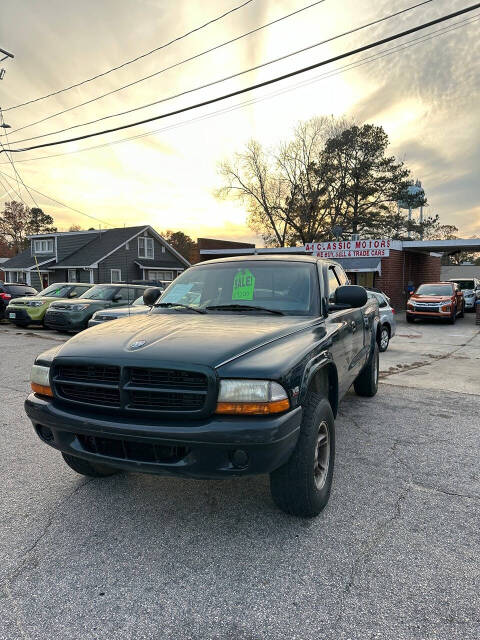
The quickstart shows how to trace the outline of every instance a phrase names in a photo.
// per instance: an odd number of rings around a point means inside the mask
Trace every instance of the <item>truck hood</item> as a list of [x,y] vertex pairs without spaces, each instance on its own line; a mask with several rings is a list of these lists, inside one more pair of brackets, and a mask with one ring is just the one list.
[[141,362],[143,366],[157,366],[161,363],[196,364],[214,367],[247,353],[267,343],[318,324],[319,319],[288,316],[268,316],[240,314],[209,314],[201,315],[184,312],[169,313],[155,313],[116,320],[113,324],[108,322],[89,329],[77,335],[64,344],[57,355],[63,357],[97,359],[109,362],[119,359],[124,364]]

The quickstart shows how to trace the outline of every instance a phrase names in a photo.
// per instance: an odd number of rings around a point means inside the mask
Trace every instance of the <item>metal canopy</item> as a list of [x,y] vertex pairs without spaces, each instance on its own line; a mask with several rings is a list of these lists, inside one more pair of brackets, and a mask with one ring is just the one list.
[[377,272],[381,275],[381,259],[377,257],[371,258],[336,258],[334,261],[340,263],[346,272]]
[[403,241],[403,250],[409,250],[420,251],[439,252],[454,253],[460,251],[467,251],[480,252],[480,238],[470,238],[468,239],[436,240],[427,240]]

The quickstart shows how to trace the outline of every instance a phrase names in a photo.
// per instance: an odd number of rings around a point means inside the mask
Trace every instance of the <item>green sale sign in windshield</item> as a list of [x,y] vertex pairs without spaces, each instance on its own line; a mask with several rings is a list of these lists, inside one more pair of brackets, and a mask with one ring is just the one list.
[[243,269],[236,274],[234,278],[232,294],[232,300],[253,300],[255,281],[255,276],[247,269]]

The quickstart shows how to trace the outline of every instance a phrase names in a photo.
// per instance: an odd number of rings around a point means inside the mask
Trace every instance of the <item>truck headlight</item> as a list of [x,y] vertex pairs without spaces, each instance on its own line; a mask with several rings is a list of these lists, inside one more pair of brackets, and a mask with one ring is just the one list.
[[290,407],[288,396],[284,388],[278,383],[272,381],[262,380],[246,380],[224,379],[220,381],[220,387],[216,411],[217,414],[224,414],[237,415],[241,414],[260,415],[279,413],[288,410]]
[[40,395],[54,397],[50,386],[50,367],[37,364],[33,364],[31,372],[31,387],[34,392]]
[[24,304],[29,307],[39,307],[44,305],[45,303],[42,301],[28,301]]

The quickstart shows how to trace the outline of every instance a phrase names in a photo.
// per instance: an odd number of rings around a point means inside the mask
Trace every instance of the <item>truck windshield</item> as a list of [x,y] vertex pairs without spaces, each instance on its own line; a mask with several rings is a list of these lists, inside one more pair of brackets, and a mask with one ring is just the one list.
[[416,292],[417,295],[426,296],[451,296],[453,292],[453,288],[452,285],[442,284],[424,284],[419,286]]
[[262,310],[255,310],[254,307],[263,307],[263,312],[270,310],[278,311],[288,315],[319,315],[318,282],[314,263],[271,261],[247,261],[207,265],[190,268],[176,279],[161,296],[158,303],[167,303],[174,309],[174,304],[187,305],[200,309],[216,307],[213,311],[233,313],[241,311],[262,313]]

